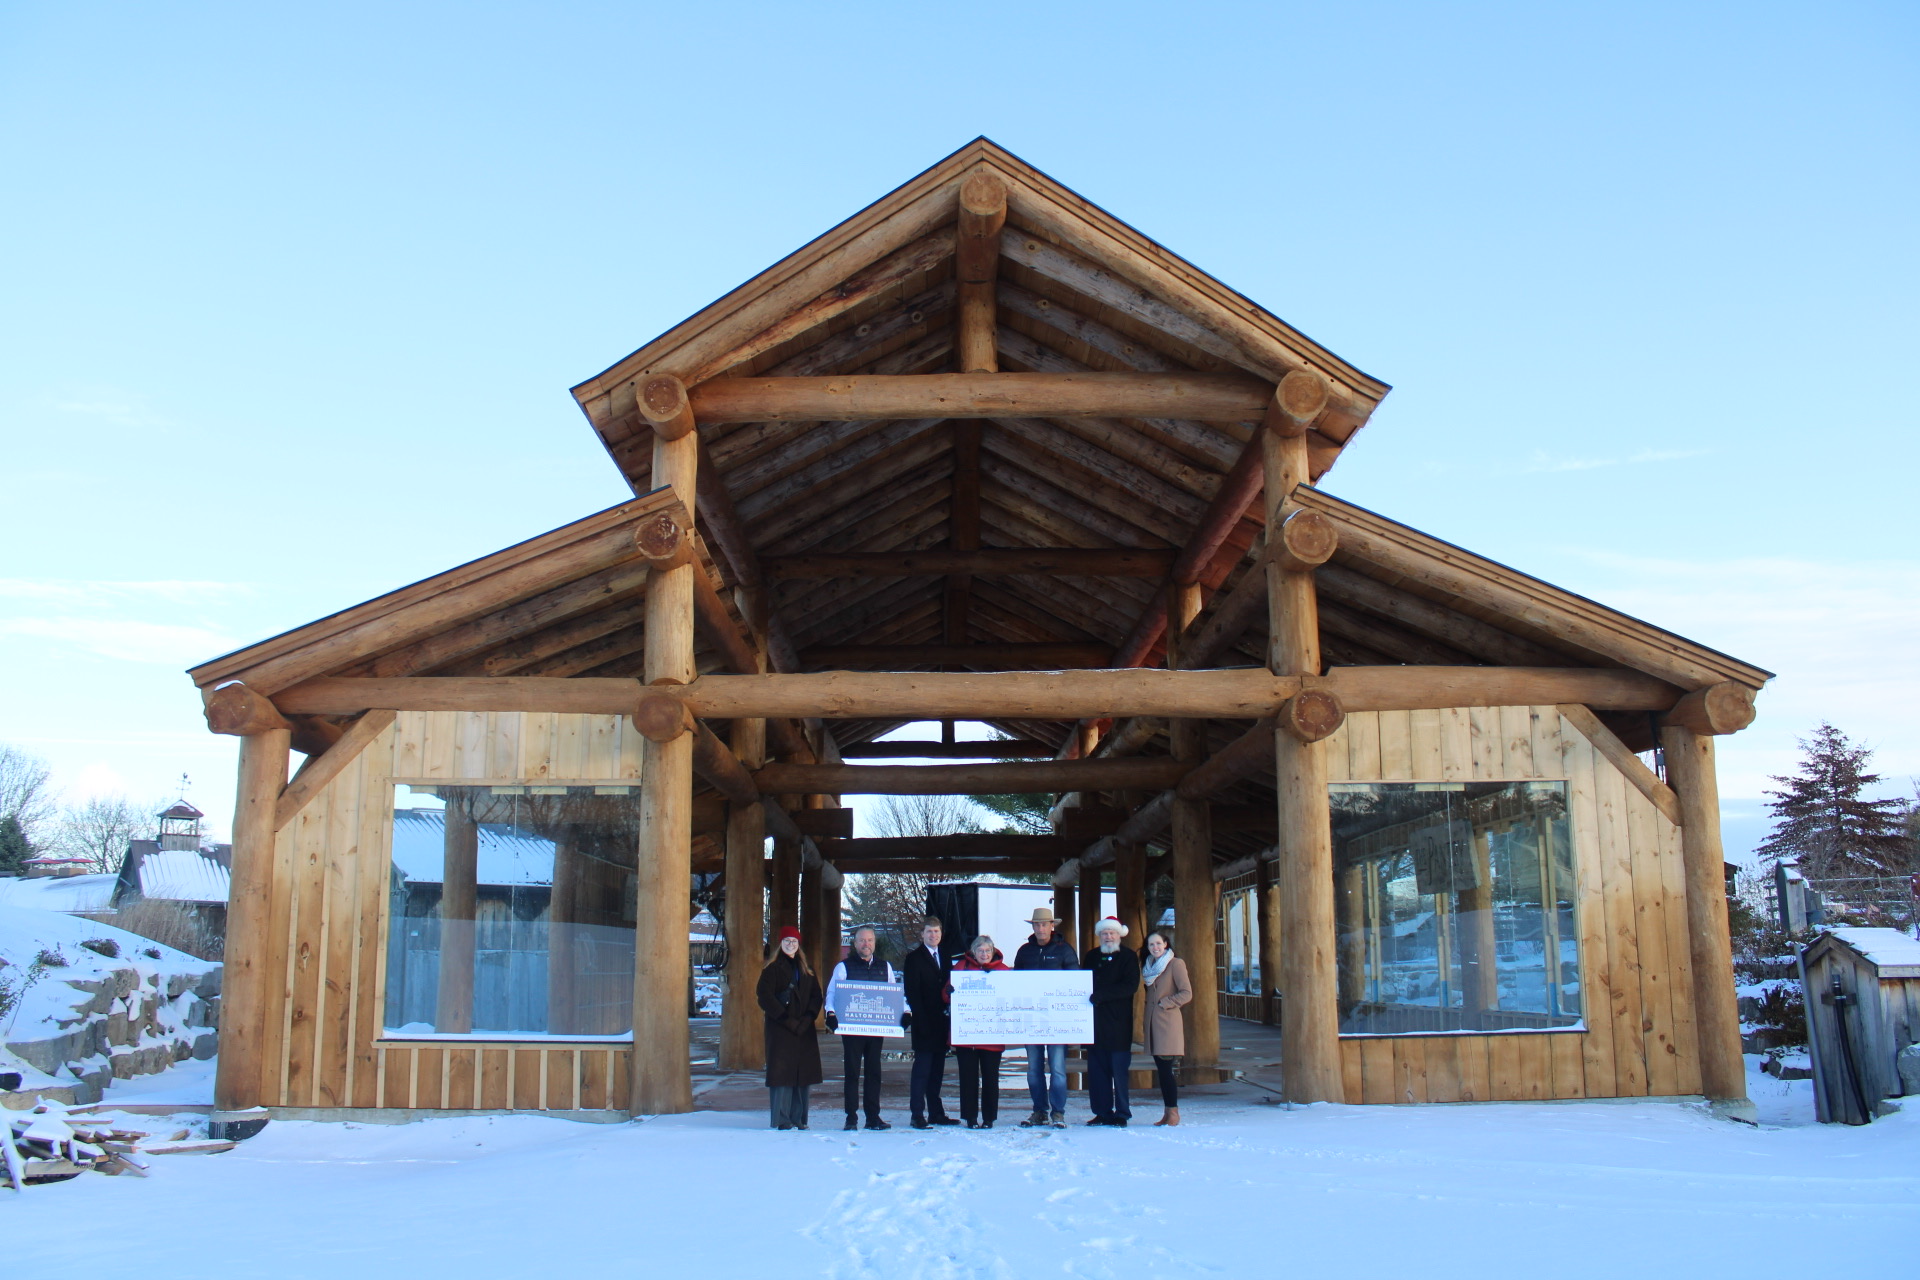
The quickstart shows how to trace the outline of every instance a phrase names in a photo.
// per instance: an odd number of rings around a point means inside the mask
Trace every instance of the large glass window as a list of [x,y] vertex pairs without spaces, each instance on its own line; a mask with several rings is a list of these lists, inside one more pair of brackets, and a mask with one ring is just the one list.
[[1581,1022],[1573,850],[1569,835],[1565,782],[1349,783],[1330,787],[1336,885],[1341,1031],[1353,1035],[1573,1027]]
[[1224,892],[1221,899],[1222,916],[1220,934],[1225,952],[1224,990],[1230,993],[1258,994],[1262,991],[1259,964],[1258,929],[1259,891],[1253,887]]
[[388,1035],[629,1036],[634,958],[635,880],[639,802],[637,785],[395,786],[385,1021]]

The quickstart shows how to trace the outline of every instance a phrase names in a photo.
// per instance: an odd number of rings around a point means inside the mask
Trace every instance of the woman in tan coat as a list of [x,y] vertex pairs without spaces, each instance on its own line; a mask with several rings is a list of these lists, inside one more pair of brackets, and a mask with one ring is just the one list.
[[1149,933],[1142,968],[1145,998],[1144,1046],[1153,1059],[1164,1110],[1156,1125],[1179,1125],[1177,1073],[1184,1050],[1184,1029],[1181,1008],[1192,1000],[1192,990],[1184,961],[1174,955],[1163,932]]

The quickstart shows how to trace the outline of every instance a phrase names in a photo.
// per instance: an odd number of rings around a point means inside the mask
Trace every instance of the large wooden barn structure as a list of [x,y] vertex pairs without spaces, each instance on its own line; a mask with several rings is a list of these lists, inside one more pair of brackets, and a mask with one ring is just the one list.
[[[837,942],[841,874],[889,870],[1049,873],[1065,913],[1111,884],[1137,939],[1151,886],[1170,876],[1183,953],[1197,958],[1189,1061],[1217,1055],[1221,1013],[1279,1022],[1290,1098],[1371,1102],[1744,1094],[1723,889],[1713,739],[1746,725],[1767,672],[1406,527],[1318,488],[1389,388],[1029,165],[979,139],[578,387],[573,394],[636,496],[631,501],[192,669],[213,731],[242,736],[218,1098],[223,1107],[689,1110],[688,940],[694,877],[722,875],[734,989],[758,970],[766,914]],[[1053,835],[853,840],[840,794],[1053,793]],[[981,721],[1008,735],[995,746],[878,743],[902,723]],[[721,1066],[757,1064],[758,1011],[726,1002]]]

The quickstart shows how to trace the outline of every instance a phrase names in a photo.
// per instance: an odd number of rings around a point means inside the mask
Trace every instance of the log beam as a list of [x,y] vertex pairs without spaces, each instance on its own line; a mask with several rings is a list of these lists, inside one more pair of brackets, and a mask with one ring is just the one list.
[[1033,417],[1159,417],[1190,420],[1242,422],[1261,419],[1273,395],[1272,384],[1245,375],[1101,373],[977,373],[736,378],[707,381],[690,392],[694,415],[701,425],[741,422]]
[[756,772],[753,779],[761,791],[773,793],[806,792],[912,795],[1048,792],[1077,789],[1162,788],[1177,782],[1190,766],[1157,758],[1151,759],[1013,762],[953,765],[771,764]]
[[[654,689],[684,699],[697,717],[729,720],[745,716],[845,719],[1072,719],[1095,715],[1250,719],[1270,714],[1305,686],[1335,693],[1347,712],[1481,706],[1581,703],[1596,710],[1665,711],[1679,701],[1680,689],[1636,671],[1590,668],[1356,666],[1305,678],[1245,669],[1178,670],[1142,669],[1071,671],[956,673],[843,672],[702,676],[685,686]],[[598,677],[319,677],[275,695],[274,702],[286,713],[346,715],[374,708],[441,711],[510,710],[632,714],[644,687],[634,679]]]
[[984,740],[945,742],[940,741],[887,739],[875,742],[849,744],[841,749],[842,759],[904,758],[947,759],[1046,758],[1055,755],[1055,747],[1038,740]]
[[[766,577],[775,581],[839,578],[887,578],[965,573],[976,576],[1059,575],[1158,577],[1168,572],[1175,560],[1172,551],[1130,548],[1094,549],[1062,547],[937,549],[921,551],[790,555],[765,558]],[[1330,528],[1332,522],[1316,517]]]
[[821,840],[821,855],[837,865],[851,860],[873,862],[893,860],[936,861],[943,860],[1046,859],[1050,868],[1078,851],[1074,842],[1058,836],[992,833],[907,837],[879,837]]
[[808,648],[799,654],[803,666],[834,669],[871,667],[883,670],[901,670],[924,666],[949,666],[1009,670],[1090,669],[1103,667],[1111,650],[1102,644],[1054,643],[996,644],[849,645]]
[[664,440],[678,440],[695,430],[695,419],[685,385],[675,376],[663,374],[647,378],[640,387],[637,398],[639,409],[658,437]]

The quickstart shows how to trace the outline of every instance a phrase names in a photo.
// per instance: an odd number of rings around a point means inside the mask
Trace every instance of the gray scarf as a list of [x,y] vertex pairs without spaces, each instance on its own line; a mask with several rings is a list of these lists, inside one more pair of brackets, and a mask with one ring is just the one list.
[[1170,948],[1156,957],[1149,957],[1142,966],[1142,979],[1145,984],[1149,985],[1159,977],[1173,958],[1174,952]]

